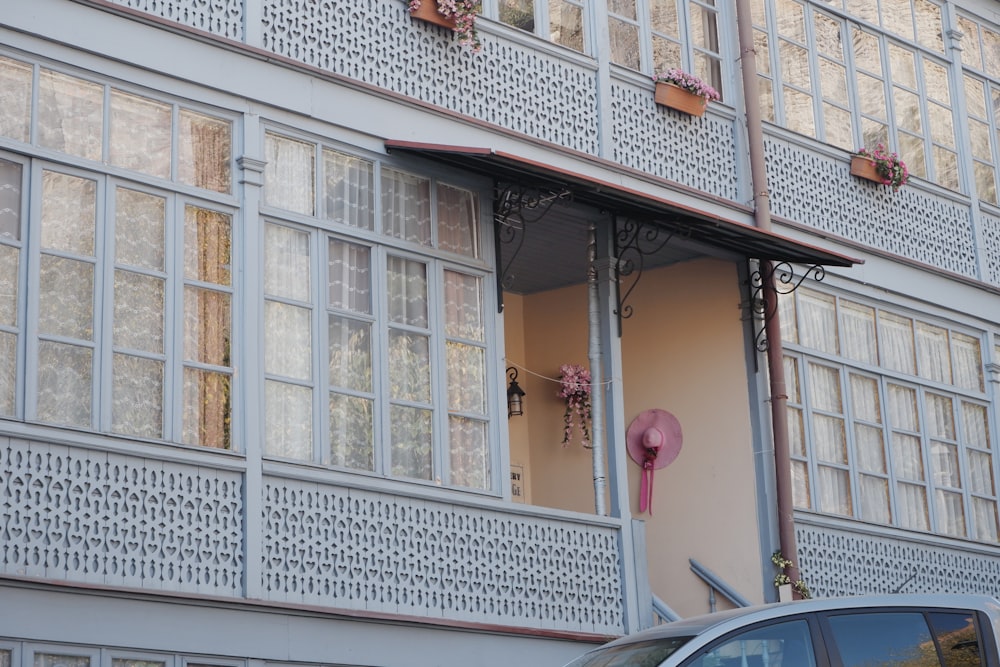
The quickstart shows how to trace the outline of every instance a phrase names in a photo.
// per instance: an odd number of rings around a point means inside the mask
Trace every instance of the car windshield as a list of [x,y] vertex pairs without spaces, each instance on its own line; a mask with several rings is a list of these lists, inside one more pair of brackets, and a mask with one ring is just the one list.
[[564,667],[654,667],[658,665],[693,637],[685,636],[646,640],[603,647],[586,653]]

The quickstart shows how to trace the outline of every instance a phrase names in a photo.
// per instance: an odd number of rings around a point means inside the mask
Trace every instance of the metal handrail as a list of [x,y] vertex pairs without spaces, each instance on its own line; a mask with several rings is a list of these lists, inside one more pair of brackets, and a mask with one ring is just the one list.
[[652,605],[654,613],[665,622],[670,622],[680,620],[682,617],[666,604],[664,601],[654,594],[652,594]]
[[689,559],[690,569],[710,587],[710,608],[713,613],[715,610],[715,599],[714,594],[716,590],[733,604],[739,607],[746,607],[752,604],[728,585],[719,577],[694,559]]

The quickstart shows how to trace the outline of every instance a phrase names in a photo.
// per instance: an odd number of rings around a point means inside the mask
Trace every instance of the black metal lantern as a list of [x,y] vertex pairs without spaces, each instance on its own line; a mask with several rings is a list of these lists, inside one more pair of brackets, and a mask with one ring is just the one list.
[[508,417],[523,415],[522,398],[526,393],[521,389],[517,382],[518,373],[516,368],[512,366],[506,369],[508,377],[510,381],[507,391]]

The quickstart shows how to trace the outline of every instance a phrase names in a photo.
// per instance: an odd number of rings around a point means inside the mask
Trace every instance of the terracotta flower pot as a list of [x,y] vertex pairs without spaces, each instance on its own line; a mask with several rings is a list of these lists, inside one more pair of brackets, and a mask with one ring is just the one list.
[[706,98],[672,84],[663,82],[656,82],[655,93],[655,103],[695,116],[703,116],[707,103]]
[[439,12],[436,0],[422,0],[419,8],[411,11],[411,17],[426,21],[434,24],[454,30],[456,27],[456,23],[455,19],[445,16]]
[[852,156],[850,171],[851,174],[860,178],[881,184],[883,180],[877,170],[875,161],[862,156]]

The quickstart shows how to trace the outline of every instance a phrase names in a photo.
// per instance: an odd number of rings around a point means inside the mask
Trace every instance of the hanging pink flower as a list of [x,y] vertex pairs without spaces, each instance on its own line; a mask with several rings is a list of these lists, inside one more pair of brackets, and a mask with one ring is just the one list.
[[573,365],[565,364],[560,367],[560,389],[557,395],[566,401],[566,410],[564,416],[564,437],[562,443],[566,447],[570,441],[575,421],[579,421],[578,427],[581,433],[583,446],[588,449],[591,445],[589,425],[592,416],[591,399],[591,376],[590,371],[579,365]]

